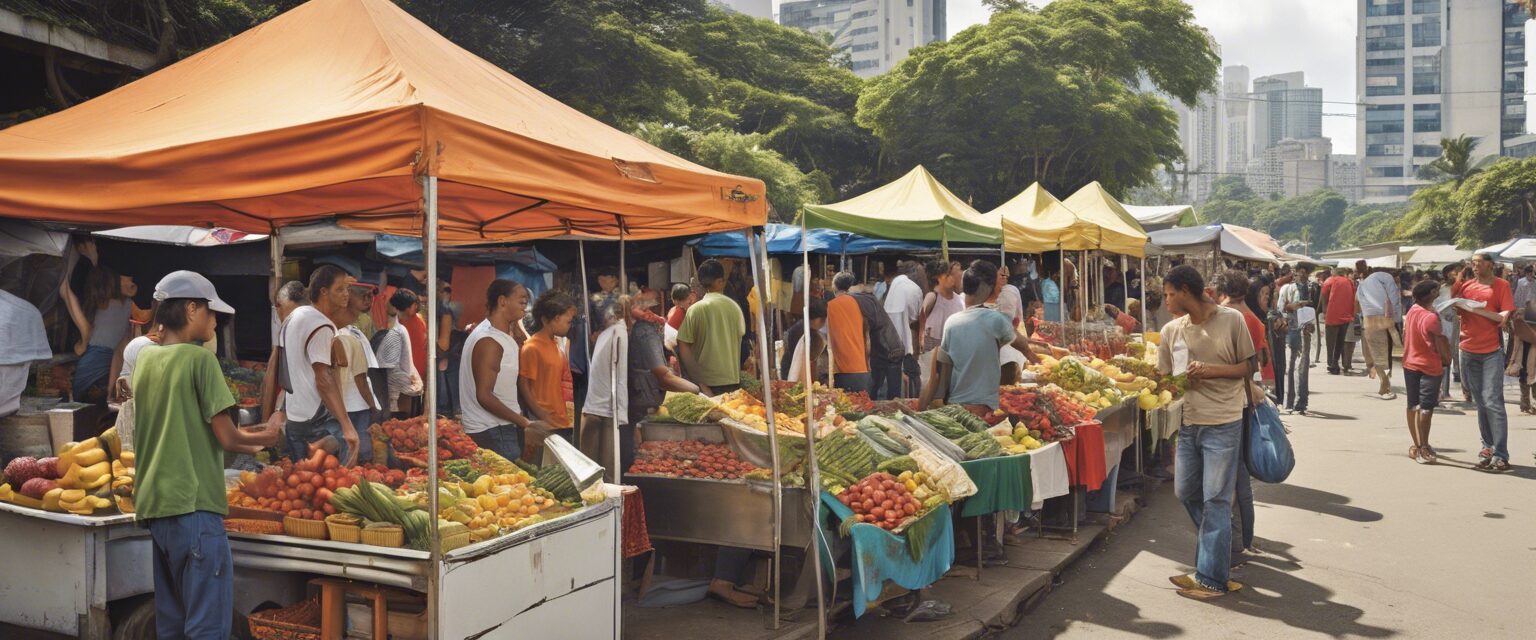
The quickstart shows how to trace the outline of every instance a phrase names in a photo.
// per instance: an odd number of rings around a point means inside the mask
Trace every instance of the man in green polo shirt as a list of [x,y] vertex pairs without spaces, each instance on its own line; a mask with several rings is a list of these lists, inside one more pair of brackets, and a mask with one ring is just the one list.
[[698,385],[703,394],[712,395],[733,391],[740,388],[741,340],[745,332],[745,321],[740,306],[722,293],[725,285],[725,270],[719,261],[710,258],[699,265],[698,279],[702,288],[707,292],[703,298],[689,307],[677,337],[678,355],[684,370],[684,377]]
[[226,411],[235,404],[216,357],[200,344],[213,339],[217,312],[233,313],[233,309],[219,298],[208,279],[189,271],[176,271],[161,280],[153,294],[158,303],[154,322],[161,328],[161,345],[141,353],[131,380],[136,407],[136,427],[133,437],[137,469],[135,516],[152,534],[157,638],[230,638],[233,601],[232,558],[221,518],[228,512],[224,484],[224,451],[251,454],[278,443],[286,417],[277,411],[265,425],[249,431],[236,428]]

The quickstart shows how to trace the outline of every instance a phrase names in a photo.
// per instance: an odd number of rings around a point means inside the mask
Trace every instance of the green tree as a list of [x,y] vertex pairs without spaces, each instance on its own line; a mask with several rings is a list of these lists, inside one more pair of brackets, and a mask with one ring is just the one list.
[[1473,176],[1451,197],[1461,220],[1456,240],[1464,246],[1478,246],[1491,242],[1536,231],[1536,157],[1519,160],[1506,158],[1494,163],[1487,170]]
[[805,173],[777,152],[764,146],[764,134],[746,134],[723,130],[701,132],[682,126],[654,123],[645,123],[636,128],[634,134],[643,140],[676,155],[725,172],[759,178],[765,182],[768,201],[772,208],[771,218],[776,221],[785,221],[792,218],[805,204],[823,202],[832,195],[832,187],[826,174],[816,171]]
[[1455,243],[1460,221],[1458,211],[1452,198],[1456,188],[1450,181],[1421,188],[1410,196],[1408,209],[1395,227],[1394,238],[1427,244]]
[[1474,159],[1474,152],[1479,142],[1478,138],[1462,135],[1455,138],[1442,138],[1440,143],[1442,150],[1442,156],[1422,167],[1418,174],[1421,179],[1442,181],[1449,180],[1458,188],[1469,178],[1491,165],[1496,158],[1489,156]]
[[886,173],[894,174],[923,163],[959,195],[983,210],[997,205],[1038,181],[1057,194],[1068,194],[1096,179],[1114,194],[1153,180],[1157,169],[1180,158],[1176,117],[1160,97],[1132,89],[1144,76],[1168,94],[1189,103],[1214,84],[1219,61],[1188,5],[1178,0],[1059,0],[1038,11],[1025,8],[995,12],[987,24],[972,27],[943,42],[916,49],[895,69],[870,81],[859,98],[856,122],[872,130],[882,145]]

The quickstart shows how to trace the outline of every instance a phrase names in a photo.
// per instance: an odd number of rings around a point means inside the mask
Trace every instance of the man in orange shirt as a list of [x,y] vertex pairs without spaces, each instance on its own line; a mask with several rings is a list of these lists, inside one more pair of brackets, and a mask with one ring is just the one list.
[[[576,303],[569,295],[557,290],[551,290],[540,296],[532,309],[538,328],[521,346],[518,384],[522,404],[531,419],[547,422],[562,437],[570,439],[571,417],[566,408],[562,386],[567,359],[561,352],[556,340],[567,335],[576,313]],[[536,452],[542,445],[543,438],[535,436],[529,438],[528,447]]]
[[833,280],[837,295],[827,303],[828,328],[831,346],[835,386],[849,393],[870,392],[871,378],[867,353],[868,338],[867,323],[857,301],[849,292],[856,279],[850,272],[839,272]]
[[1325,325],[1328,359],[1327,372],[1332,375],[1340,375],[1342,359],[1342,371],[1347,374],[1351,369],[1351,358],[1344,357],[1343,351],[1345,336],[1354,317],[1356,305],[1355,297],[1356,285],[1345,273],[1344,268],[1340,268],[1322,285],[1322,295],[1325,305]]

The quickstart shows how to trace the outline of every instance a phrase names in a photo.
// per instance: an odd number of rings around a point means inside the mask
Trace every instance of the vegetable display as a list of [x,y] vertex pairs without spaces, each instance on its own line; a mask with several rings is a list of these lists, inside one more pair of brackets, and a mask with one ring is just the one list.
[[876,525],[888,531],[896,530],[916,519],[930,509],[946,501],[942,494],[929,494],[926,501],[915,498],[914,491],[924,490],[922,475],[905,471],[901,477],[882,472],[877,472],[858,481],[836,495],[839,501],[853,511],[858,522]]
[[[425,417],[419,416],[405,420],[391,419],[378,425],[398,459],[425,468],[428,439]],[[458,421],[439,417],[437,421],[438,453],[440,460],[472,458],[480,448],[467,435]]]
[[710,414],[716,410],[717,405],[708,398],[696,393],[689,393],[667,392],[663,401],[662,407],[658,411],[658,415],[679,422],[687,424],[701,424],[708,421]]
[[758,469],[753,465],[739,459],[736,453],[724,444],[705,443],[696,441],[647,441],[637,447],[636,458],[627,473],[704,479],[727,480],[738,479]]
[[286,460],[257,472],[241,472],[239,485],[227,493],[229,505],[277,512],[297,519],[316,520],[337,512],[331,501],[332,493],[367,481],[365,469],[340,467],[337,457],[317,447],[306,460],[294,464]]

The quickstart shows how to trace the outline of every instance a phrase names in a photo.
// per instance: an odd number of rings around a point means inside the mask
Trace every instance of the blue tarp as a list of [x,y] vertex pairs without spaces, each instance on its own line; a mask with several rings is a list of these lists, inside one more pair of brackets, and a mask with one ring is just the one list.
[[[909,590],[918,590],[934,584],[951,568],[955,553],[953,522],[949,505],[941,505],[924,516],[924,520],[933,520],[919,560],[914,560],[907,539],[870,524],[854,524],[849,532],[852,544],[851,563],[852,600],[856,618],[864,614],[869,603],[880,596],[885,582],[889,581]],[[837,536],[838,523],[854,513],[829,493],[822,491],[823,514],[830,510],[830,517],[824,520],[827,535]],[[830,575],[835,575],[835,565],[826,554],[827,546],[823,545],[823,568]]]
[[[861,255],[879,252],[923,251],[939,249],[939,243],[879,239],[826,229],[812,229],[808,231],[810,253]],[[706,257],[727,257],[748,258],[746,238],[742,232],[717,232],[689,241]],[[801,253],[800,228],[796,225],[768,224],[765,228],[769,254],[784,255]]]

